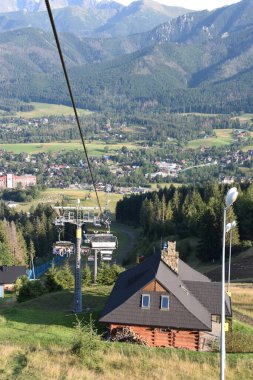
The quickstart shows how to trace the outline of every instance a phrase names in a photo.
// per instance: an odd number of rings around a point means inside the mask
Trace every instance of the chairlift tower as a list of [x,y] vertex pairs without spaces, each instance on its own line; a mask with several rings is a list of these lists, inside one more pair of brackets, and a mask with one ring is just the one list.
[[82,284],[81,277],[82,279],[81,266],[81,253],[82,231],[82,225],[86,223],[96,223],[101,218],[100,211],[98,207],[84,207],[80,206],[80,201],[78,198],[77,206],[61,207],[53,207],[58,213],[54,223],[57,226],[64,226],[66,222],[76,226],[76,249],[75,272],[75,284],[74,301],[74,305],[73,309],[74,313],[82,313]]

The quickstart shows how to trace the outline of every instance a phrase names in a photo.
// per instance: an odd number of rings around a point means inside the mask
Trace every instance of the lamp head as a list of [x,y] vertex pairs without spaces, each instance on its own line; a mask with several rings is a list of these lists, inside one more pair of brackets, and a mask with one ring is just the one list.
[[237,189],[238,188],[235,187],[231,188],[228,192],[226,196],[226,207],[228,207],[232,205],[235,201],[237,199],[238,193]]
[[230,224],[229,222],[227,225],[226,223],[225,232],[227,233],[231,230],[232,226],[231,222]]
[[237,224],[236,221],[233,221],[231,224],[231,229],[235,228]]

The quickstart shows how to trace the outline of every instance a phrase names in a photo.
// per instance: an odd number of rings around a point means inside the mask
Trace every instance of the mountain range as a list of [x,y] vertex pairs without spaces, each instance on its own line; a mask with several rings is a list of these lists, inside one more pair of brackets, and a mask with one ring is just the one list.
[[[163,5],[151,0],[142,0],[136,1],[127,6],[121,4],[113,1],[105,1],[97,2],[94,0],[87,1],[75,0],[51,0],[56,26],[59,31],[72,33],[78,36],[101,37],[115,37],[144,32],[152,29],[156,26],[191,11],[178,7],[171,7]],[[0,32],[27,27],[41,28],[45,30],[50,30],[50,26],[44,0],[19,0],[15,0],[4,4],[0,4]]]
[[[145,32],[111,38],[89,38],[63,32],[60,37],[66,62],[78,105],[94,109],[104,109],[108,107],[119,110],[135,108],[150,109],[164,107],[169,110],[180,112],[190,111],[209,112],[223,112],[244,111],[253,112],[253,0],[244,0],[239,3],[210,12],[208,11],[193,12],[182,15]],[[51,31],[32,28],[25,28],[0,34],[0,95],[6,97],[16,97],[23,100],[31,100],[68,103],[68,96],[55,45]]]

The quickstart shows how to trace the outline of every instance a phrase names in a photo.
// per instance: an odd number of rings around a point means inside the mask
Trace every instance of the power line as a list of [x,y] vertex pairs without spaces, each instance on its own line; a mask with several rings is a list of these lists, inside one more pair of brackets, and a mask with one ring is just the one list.
[[81,128],[79,118],[77,112],[73,95],[70,83],[68,76],[64,59],[60,43],[54,20],[52,13],[50,4],[49,0],[45,0],[45,2],[50,21],[54,35],[58,51],[60,58],[66,81],[74,112],[79,131],[82,143],[86,158],[92,182],[96,196],[101,215],[103,214],[102,210],[98,195],[94,178],[86,146],[85,142]]

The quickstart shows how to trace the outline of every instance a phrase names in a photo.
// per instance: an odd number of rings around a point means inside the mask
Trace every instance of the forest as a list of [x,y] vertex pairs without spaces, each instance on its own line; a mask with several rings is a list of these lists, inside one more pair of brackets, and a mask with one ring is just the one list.
[[49,206],[41,204],[35,208],[31,208],[29,213],[19,212],[8,208],[5,203],[1,201],[0,204],[0,265],[24,265],[28,266],[32,257],[35,258],[36,265],[51,258],[52,247],[53,243],[58,238],[57,229],[53,224],[55,216],[55,211]]
[[[143,239],[150,241],[149,248],[144,254],[150,254],[154,246],[167,239],[183,239],[189,237],[193,237],[198,238],[198,244],[197,255],[200,260],[204,262],[219,261],[221,255],[223,212],[226,192],[227,188],[214,183],[207,183],[209,184],[198,186],[179,187],[171,186],[168,188],[160,189],[159,192],[151,192],[140,195],[133,195],[118,202],[116,209],[116,219],[120,222],[142,227]],[[227,222],[237,221],[237,226],[233,232],[232,247],[233,245],[233,255],[252,246],[253,235],[252,231],[253,217],[253,184],[238,185],[239,193],[238,199],[233,206],[229,208],[227,212]],[[187,260],[187,253],[184,253],[183,259]]]

